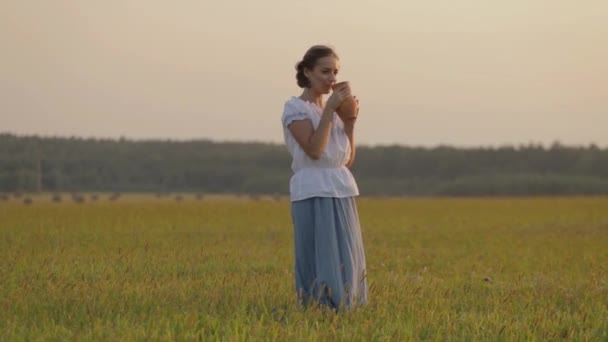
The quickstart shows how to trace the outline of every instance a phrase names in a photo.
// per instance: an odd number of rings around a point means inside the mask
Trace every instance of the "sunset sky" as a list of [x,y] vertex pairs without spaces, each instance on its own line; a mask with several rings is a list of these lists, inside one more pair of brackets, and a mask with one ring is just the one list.
[[340,80],[349,80],[362,105],[356,134],[358,144],[379,144],[480,146],[535,143],[596,144],[608,147],[608,1],[518,0],[509,1],[479,0],[440,1],[358,0],[159,1],[155,0],[42,1],[6,0],[0,1],[0,132],[62,136],[185,139],[205,139],[237,141],[283,142],[280,119],[286,99],[301,93],[295,82],[295,64],[312,44],[333,45],[341,58]]

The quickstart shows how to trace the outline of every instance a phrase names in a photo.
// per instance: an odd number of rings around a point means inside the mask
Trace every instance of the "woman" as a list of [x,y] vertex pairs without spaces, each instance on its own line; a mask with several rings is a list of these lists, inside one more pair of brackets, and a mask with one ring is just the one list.
[[337,55],[330,47],[317,45],[310,48],[297,66],[296,82],[304,90],[300,96],[290,98],[285,104],[282,120],[285,143],[293,159],[291,167],[294,173],[290,181],[291,214],[294,226],[295,266],[295,281],[298,303],[306,305],[313,301],[337,310],[341,307],[348,307],[367,303],[366,263],[355,197],[359,194],[356,182],[348,167],[352,165],[355,157],[354,130],[356,115],[342,121],[335,111],[350,94],[350,86],[335,89],[324,105],[322,96],[329,94],[335,84],[339,68],[339,60]]

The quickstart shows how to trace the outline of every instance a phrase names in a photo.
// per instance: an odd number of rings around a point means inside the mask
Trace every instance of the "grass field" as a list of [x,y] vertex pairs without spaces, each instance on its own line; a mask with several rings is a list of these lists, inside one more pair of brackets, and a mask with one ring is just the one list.
[[276,198],[183,198],[130,195],[109,202],[104,195],[94,201],[53,203],[44,196],[32,197],[33,203],[26,205],[21,198],[0,202],[0,340],[296,340],[487,341],[608,340],[608,198],[560,198],[382,199],[360,198],[358,202],[367,259],[370,304],[338,315],[328,311],[299,309],[295,304],[292,231],[288,200]]

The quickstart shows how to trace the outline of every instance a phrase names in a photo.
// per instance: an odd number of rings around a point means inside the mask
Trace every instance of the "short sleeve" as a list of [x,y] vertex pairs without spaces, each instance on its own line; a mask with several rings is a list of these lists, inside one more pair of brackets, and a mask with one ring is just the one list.
[[284,109],[282,117],[282,123],[285,128],[294,121],[310,119],[310,115],[305,107],[296,103],[293,98],[285,103]]

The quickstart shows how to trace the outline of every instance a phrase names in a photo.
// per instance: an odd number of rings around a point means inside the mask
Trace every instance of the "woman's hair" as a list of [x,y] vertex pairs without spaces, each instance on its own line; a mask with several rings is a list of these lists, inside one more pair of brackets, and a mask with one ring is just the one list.
[[309,79],[305,76],[304,71],[306,69],[313,70],[318,60],[319,59],[325,57],[332,56],[339,60],[337,55],[333,49],[327,46],[323,45],[315,45],[308,49],[304,56],[302,60],[296,64],[296,68],[297,72],[296,75],[297,83],[300,88],[307,88],[311,86]]

